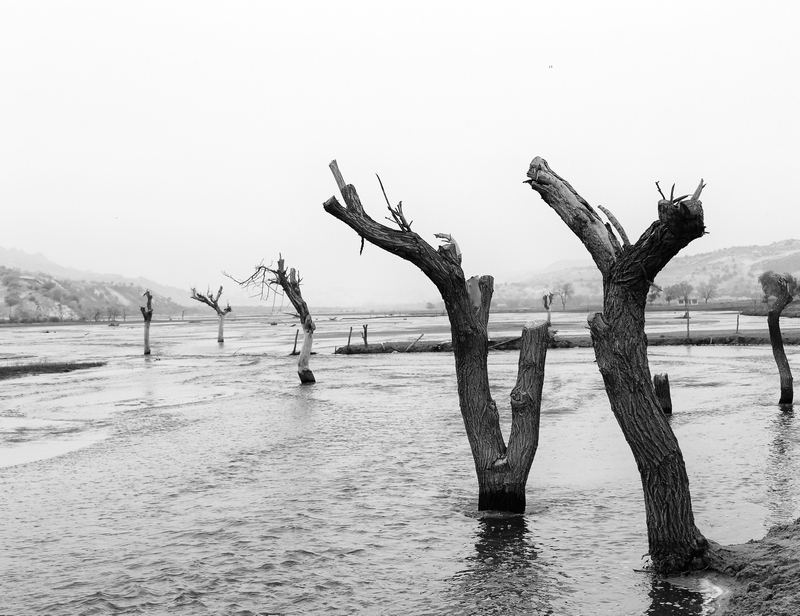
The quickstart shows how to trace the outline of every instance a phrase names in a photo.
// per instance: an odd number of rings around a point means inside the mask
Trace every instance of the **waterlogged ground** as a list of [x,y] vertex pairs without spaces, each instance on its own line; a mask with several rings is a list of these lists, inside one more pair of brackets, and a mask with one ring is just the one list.
[[[638,473],[609,407],[590,348],[548,351],[540,445],[528,485],[528,512],[522,517],[484,518],[477,515],[474,471],[457,404],[452,357],[448,354],[332,355],[354,325],[352,343],[360,342],[361,324],[369,322],[370,341],[443,338],[443,318],[329,319],[318,318],[317,354],[311,361],[318,383],[300,387],[290,352],[295,329],[287,318],[229,321],[224,345],[218,345],[213,321],[158,323],[152,329],[153,356],[142,358],[141,323],[2,329],[1,362],[104,360],[104,367],[65,374],[31,376],[0,382],[0,587],[0,614],[580,614],[637,615],[709,614],[718,590],[707,579],[660,582],[638,571],[647,548]],[[779,409],[777,373],[769,347],[654,347],[650,353],[652,372],[669,372],[675,413],[671,421],[687,460],[698,526],[719,543],[738,543],[762,536],[768,527],[800,516],[800,425],[791,409]],[[518,360],[514,351],[490,354],[490,370],[495,396],[506,420]],[[707,329],[735,327],[735,314],[697,313]],[[494,335],[518,333],[520,316],[493,315]],[[561,334],[585,332],[583,316],[556,315]],[[650,335],[676,327],[672,312],[649,323]],[[787,348],[791,364],[800,365],[797,347]],[[742,317],[742,329],[764,323]]]

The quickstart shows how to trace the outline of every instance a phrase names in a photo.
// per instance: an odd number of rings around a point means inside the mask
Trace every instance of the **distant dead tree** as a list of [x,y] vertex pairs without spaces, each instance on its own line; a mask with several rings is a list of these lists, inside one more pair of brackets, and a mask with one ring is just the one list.
[[574,286],[570,282],[565,282],[557,286],[555,292],[559,295],[562,305],[562,309],[565,310],[567,301],[574,293]]
[[603,277],[603,311],[588,319],[598,367],[602,375],[612,410],[631,449],[640,473],[644,495],[650,557],[653,569],[660,573],[706,567],[708,543],[694,522],[687,472],[678,442],[660,407],[650,374],[647,356],[647,339],[644,332],[645,308],[648,292],[656,276],[680,250],[705,233],[702,204],[699,198],[704,185],[702,181],[692,196],[674,198],[674,187],[669,199],[665,197],[656,183],[662,198],[658,203],[658,219],[646,230],[635,244],[631,244],[617,219],[609,215],[606,223],[589,204],[569,183],[554,172],[543,158],[535,157],[529,166],[526,181],[557,214],[586,247]]
[[266,266],[262,264],[256,267],[253,275],[242,281],[234,280],[243,287],[251,289],[255,288],[263,299],[271,292],[285,295],[289,300],[296,311],[302,326],[304,337],[298,360],[298,374],[302,384],[315,383],[315,377],[309,366],[313,343],[313,336],[316,328],[309,310],[300,290],[301,279],[298,271],[293,268],[286,270],[282,256],[280,253],[277,267]]
[[489,276],[473,277],[466,281],[461,265],[462,257],[457,241],[449,234],[434,234],[444,243],[435,249],[412,230],[400,204],[393,208],[386,199],[391,218],[386,218],[398,228],[389,227],[375,221],[366,214],[354,186],[345,183],[335,160],[329,165],[346,206],[341,205],[334,195],[324,203],[324,210],[353,229],[364,240],[414,264],[435,284],[444,302],[450,323],[460,407],[473,457],[479,485],[478,509],[523,512],[525,508],[525,485],[538,445],[541,396],[548,334],[546,322],[527,324],[523,330],[517,384],[511,394],[512,424],[507,446],[502,435],[497,407],[491,396],[487,368],[489,311],[493,289],[493,278]]
[[152,295],[150,291],[146,290],[143,296],[147,298],[146,307],[140,307],[144,320],[144,355],[151,355],[150,344],[150,326],[153,314],[152,301]]
[[220,308],[219,301],[224,288],[220,286],[216,296],[209,290],[206,294],[198,293],[195,287],[190,288],[192,293],[191,298],[205,304],[214,309],[218,317],[218,337],[217,342],[224,343],[224,323],[226,315],[233,311],[229,304],[224,308]]
[[774,357],[779,371],[781,394],[779,404],[791,404],[793,400],[793,379],[787,357],[785,353],[780,326],[780,316],[785,307],[794,300],[794,295],[798,290],[798,282],[790,273],[778,274],[772,271],[767,271],[760,275],[758,280],[762,287],[765,303],[769,302],[769,297],[776,297],[768,313],[767,318],[769,334]]

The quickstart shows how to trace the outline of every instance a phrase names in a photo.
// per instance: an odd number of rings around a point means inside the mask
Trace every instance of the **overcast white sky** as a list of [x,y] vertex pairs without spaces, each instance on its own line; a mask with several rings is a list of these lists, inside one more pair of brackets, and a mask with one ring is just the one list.
[[703,196],[709,235],[688,247],[686,254],[745,244],[763,244],[798,236],[797,173],[800,156],[800,2],[535,2],[496,3],[448,2],[0,2],[0,246],[42,253],[62,265],[149,278],[180,287],[226,284],[220,270],[244,277],[263,259],[268,263],[280,253],[304,275],[306,300],[312,306],[359,300],[436,300],[436,290],[413,266],[368,245],[360,258],[357,235],[323,211],[322,203],[337,191],[327,163],[336,157],[346,180],[356,186],[372,218],[382,219],[386,208],[374,174],[379,173],[393,204],[400,200],[415,229],[434,244],[433,232],[452,232],[462,248],[466,275],[493,274],[498,280],[563,259],[585,258],[585,249],[524,181],[530,159],[540,154],[592,204],[609,206],[633,239],[657,217],[655,181],[691,193],[702,176],[709,184]]

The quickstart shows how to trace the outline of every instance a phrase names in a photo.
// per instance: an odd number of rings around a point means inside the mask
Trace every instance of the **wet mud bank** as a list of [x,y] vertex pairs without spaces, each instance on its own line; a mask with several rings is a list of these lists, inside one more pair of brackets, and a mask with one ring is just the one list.
[[[685,333],[670,332],[665,334],[652,334],[648,336],[648,346],[698,346],[721,345],[747,346],[770,345],[769,333],[741,334],[722,332],[700,332],[686,337]],[[397,342],[388,341],[365,345],[361,344],[345,346],[335,348],[335,354],[360,354],[442,352],[452,352],[452,343],[448,341],[431,341],[415,343],[410,349],[408,341]],[[593,345],[588,335],[567,337],[557,335],[550,340],[549,348],[589,348]],[[489,340],[489,350],[520,350],[521,337],[506,337]],[[800,334],[794,333],[784,334],[783,339],[785,345],[800,345]]]
[[715,546],[715,568],[731,577],[721,583],[730,589],[731,593],[722,603],[722,614],[728,616],[792,616],[800,613],[800,517],[791,524],[774,526],[763,539],[732,546]]
[[64,373],[79,370],[105,366],[106,362],[59,362],[53,363],[39,362],[22,364],[6,365],[0,365],[0,380],[29,375],[55,373]]

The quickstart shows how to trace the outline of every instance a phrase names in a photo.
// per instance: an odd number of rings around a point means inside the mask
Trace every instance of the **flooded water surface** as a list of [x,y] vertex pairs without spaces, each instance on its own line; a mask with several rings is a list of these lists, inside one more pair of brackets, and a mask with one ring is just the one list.
[[[310,362],[318,383],[301,387],[290,352],[295,329],[288,320],[232,320],[226,324],[226,343],[218,345],[213,321],[156,323],[151,331],[152,357],[142,357],[142,323],[3,329],[2,362],[88,360],[108,362],[101,368],[0,381],[0,580],[0,614],[553,614],[663,615],[712,613],[716,586],[702,579],[660,581],[640,571],[647,546],[640,482],[633,459],[611,412],[590,348],[548,351],[539,449],[529,478],[525,516],[479,516],[473,464],[458,407],[451,354],[332,355],[333,347],[345,344],[351,324],[355,344],[365,320],[333,320],[318,319],[317,352]],[[698,527],[710,538],[724,545],[761,537],[769,526],[800,515],[800,429],[792,409],[778,407],[778,373],[769,347],[655,347],[650,351],[651,371],[669,373],[675,412],[670,421],[685,455]],[[442,319],[370,320],[370,341],[437,336]],[[508,396],[516,377],[516,352],[491,353],[490,375],[507,436],[510,420]],[[513,331],[516,324],[499,318],[497,329]],[[787,348],[790,364],[800,361],[795,347]],[[581,331],[578,318],[563,330]]]

